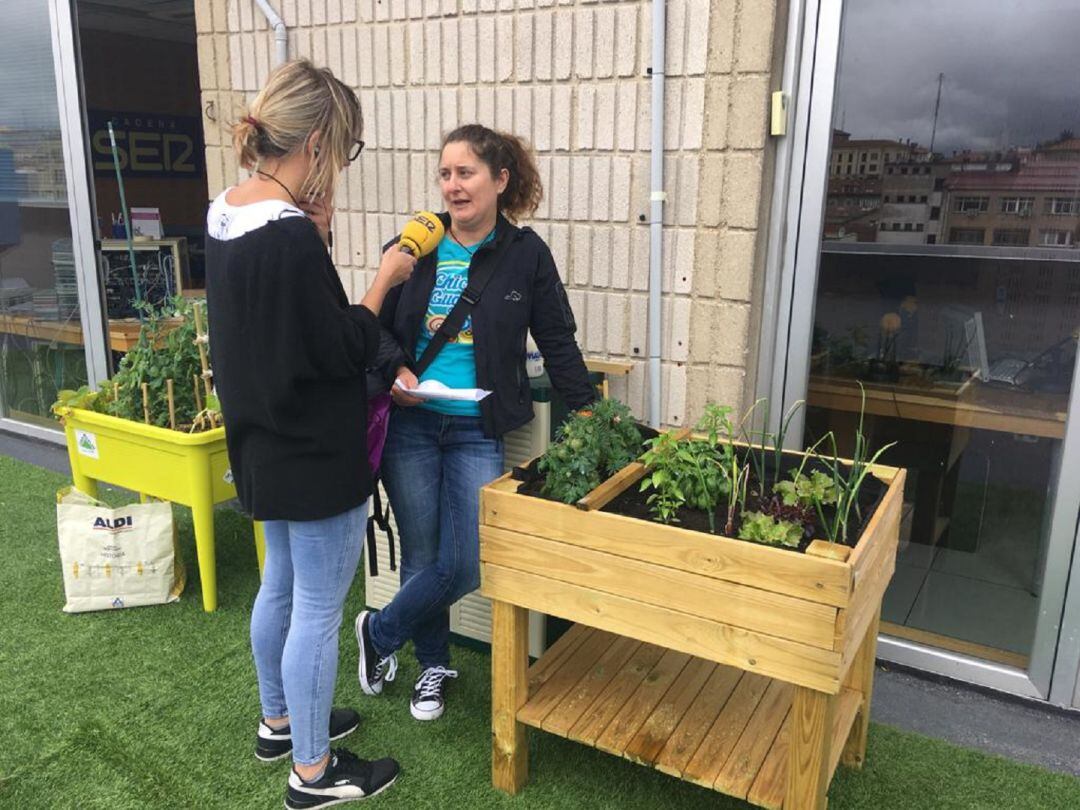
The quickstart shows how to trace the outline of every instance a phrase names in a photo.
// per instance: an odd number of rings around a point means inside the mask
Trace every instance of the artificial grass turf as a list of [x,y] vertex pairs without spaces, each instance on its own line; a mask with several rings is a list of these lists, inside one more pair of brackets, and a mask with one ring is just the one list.
[[[188,589],[178,604],[105,613],[65,615],[56,541],[54,495],[65,477],[0,456],[0,629],[0,714],[5,734],[0,750],[0,808],[280,808],[288,764],[260,765],[252,754],[258,699],[247,639],[247,622],[258,579],[249,523],[228,509],[217,511],[219,611],[202,612],[189,513],[177,507],[183,555],[189,566]],[[356,648],[347,627],[343,630],[336,704],[357,706],[363,717],[361,729],[342,743],[362,756],[395,755],[403,764],[398,784],[370,804],[388,808],[735,808],[747,805],[597,751],[538,732],[530,732],[531,780],[519,797],[506,797],[489,787],[489,658],[476,650],[456,648],[453,655],[462,678],[452,684],[448,712],[440,721],[422,725],[409,717],[407,701],[418,669],[406,650],[397,679],[382,698],[362,698],[355,680]],[[859,773],[840,769],[830,792],[830,808],[1080,808],[1080,780],[877,725],[872,727],[866,767]],[[346,624],[363,604],[363,582],[359,575],[345,606]]]

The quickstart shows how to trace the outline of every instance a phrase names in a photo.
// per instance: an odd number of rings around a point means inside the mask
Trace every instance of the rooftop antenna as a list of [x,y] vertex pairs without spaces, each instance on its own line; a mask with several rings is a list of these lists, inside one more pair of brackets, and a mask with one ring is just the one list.
[[932,160],[936,138],[936,132],[938,123],[944,73],[939,73],[937,94],[934,112],[933,121],[932,133],[929,146],[929,153]]

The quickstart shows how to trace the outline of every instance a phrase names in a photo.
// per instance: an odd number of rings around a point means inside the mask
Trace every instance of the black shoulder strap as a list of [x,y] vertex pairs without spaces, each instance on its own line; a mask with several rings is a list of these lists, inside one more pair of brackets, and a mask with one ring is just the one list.
[[456,338],[474,306],[480,299],[484,289],[497,269],[510,244],[515,237],[515,233],[505,233],[494,259],[470,271],[468,283],[454,307],[449,312],[416,364],[414,372],[418,378],[426,371],[438,353],[447,343]]
[[376,533],[376,527],[386,534],[388,542],[388,551],[390,571],[397,570],[394,531],[389,521],[390,515],[390,503],[383,509],[379,480],[376,476],[373,486],[373,495],[372,510],[368,518],[367,527],[368,558],[371,576],[375,577],[379,575],[377,556]]

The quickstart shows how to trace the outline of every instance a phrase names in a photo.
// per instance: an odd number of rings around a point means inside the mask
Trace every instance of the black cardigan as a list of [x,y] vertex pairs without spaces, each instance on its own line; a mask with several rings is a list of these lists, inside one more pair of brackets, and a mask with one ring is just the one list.
[[350,306],[336,271],[312,223],[307,218],[291,217],[271,222],[238,238],[222,241],[207,237],[207,295],[214,380],[223,411],[229,457],[240,502],[255,519],[308,521],[331,517],[365,503],[372,486],[366,446],[366,369],[375,362],[381,331],[376,315],[363,306]]
[[[499,214],[494,239],[478,248],[471,261],[470,271],[485,262],[493,261],[502,253],[500,264],[471,313],[478,387],[494,392],[480,403],[485,436],[496,438],[529,422],[533,417],[532,399],[525,365],[527,332],[531,330],[553,384],[571,408],[577,409],[594,402],[596,395],[575,338],[576,323],[549,248],[532,229],[516,227]],[[409,358],[414,358],[417,340],[435,281],[438,255],[434,252],[419,260],[411,278],[389,294],[379,316],[384,326],[392,332]],[[438,215],[449,229],[449,214]]]

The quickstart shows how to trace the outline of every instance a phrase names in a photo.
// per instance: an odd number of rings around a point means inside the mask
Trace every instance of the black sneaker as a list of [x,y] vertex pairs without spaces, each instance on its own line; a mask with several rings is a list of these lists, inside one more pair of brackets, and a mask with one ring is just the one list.
[[439,666],[426,668],[416,682],[410,706],[411,714],[415,719],[425,721],[437,719],[443,714],[445,707],[445,682],[447,678],[458,678],[458,672]]
[[[289,726],[276,730],[270,728],[262,719],[259,724],[255,755],[260,761],[271,762],[288,756],[292,750],[291,730]],[[329,725],[329,733],[331,742],[340,739],[350,734],[358,728],[360,717],[353,709],[336,708],[331,710]]]
[[361,689],[367,695],[380,695],[385,682],[394,681],[398,664],[395,653],[385,657],[379,657],[370,639],[368,627],[372,611],[362,611],[355,620],[355,630],[359,651],[358,676]]
[[319,808],[368,798],[378,794],[393,784],[400,772],[400,766],[395,760],[388,758],[371,761],[361,759],[345,749],[332,749],[326,770],[320,779],[309,783],[303,781],[294,768],[290,773],[284,805],[291,810],[305,810],[309,808]]

